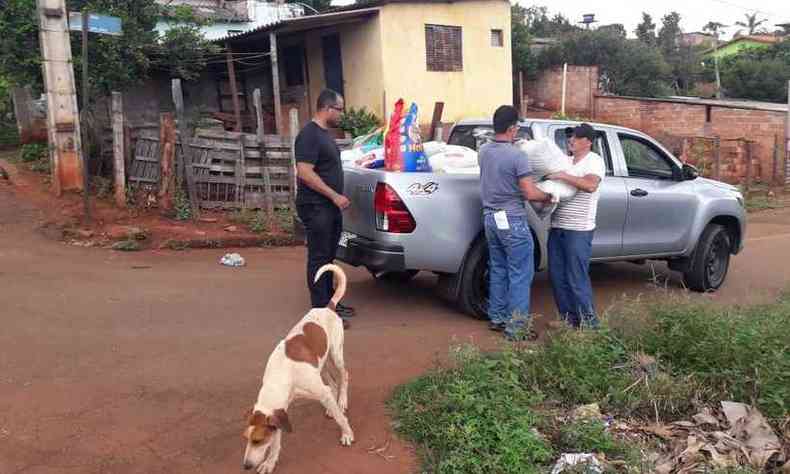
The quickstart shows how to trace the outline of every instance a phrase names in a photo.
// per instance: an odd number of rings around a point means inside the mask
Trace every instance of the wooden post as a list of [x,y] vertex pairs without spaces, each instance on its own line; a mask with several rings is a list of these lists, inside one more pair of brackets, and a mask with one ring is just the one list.
[[188,127],[184,115],[184,109],[183,94],[180,79],[172,79],[172,93],[177,115],[178,125],[182,148],[182,173],[186,178],[187,190],[192,212],[192,216],[195,220],[199,218],[199,207],[192,165],[192,149],[190,145],[191,138],[188,131]]
[[47,125],[50,150],[50,161],[52,165],[52,183],[55,194],[60,196],[63,190],[81,190],[84,185],[82,169],[82,146],[70,39],[67,24],[67,13],[64,0],[36,0],[39,23],[39,42],[41,50],[43,74],[47,99]]
[[785,121],[785,163],[784,184],[786,185],[790,184],[790,79],[788,82],[788,104],[787,113]]
[[282,136],[285,132],[285,128],[283,122],[280,83],[280,79],[278,63],[277,46],[277,37],[275,32],[271,32],[269,35],[270,43],[270,56],[272,72],[272,79],[275,110],[275,121],[277,134]]
[[720,142],[720,137],[715,137],[714,142],[714,175],[716,180],[721,180],[721,156],[720,149],[721,151]]
[[299,131],[298,109],[292,108],[289,113],[290,123],[290,134],[291,162],[289,167],[290,183],[291,192],[290,193],[290,203],[292,212],[296,211],[295,205],[298,181],[297,179],[296,164],[295,141]]
[[112,128],[114,165],[115,197],[116,205],[121,208],[126,207],[126,190],[125,167],[125,152],[123,102],[122,94],[119,92],[112,92]]
[[444,102],[435,102],[434,109],[431,124],[430,123],[429,139],[435,139],[436,130],[440,123],[442,118],[444,106]]
[[270,172],[268,160],[265,156],[265,147],[263,115],[260,89],[256,88],[253,93],[253,101],[256,111],[256,118],[257,126],[256,131],[260,149],[260,154],[262,162],[262,168],[261,172],[264,182],[264,197],[267,215],[272,218],[274,211],[273,198],[272,193]]
[[241,132],[242,128],[241,119],[240,107],[234,62],[230,43],[226,41],[226,46],[227,66],[228,70],[230,87],[231,91],[234,110],[234,114],[236,122],[235,123],[234,131]]
[[[88,38],[89,12],[85,10],[81,14],[82,22],[81,28],[82,50],[81,58],[82,62],[82,113],[87,114],[89,110],[89,84],[88,67],[89,63],[88,52]],[[90,144],[90,130],[88,130],[88,123],[83,122],[83,134],[84,140],[82,158],[83,182],[83,199],[85,219],[89,222],[91,221],[89,198],[90,190],[89,166]]]
[[32,97],[30,85],[25,87],[15,87],[11,88],[11,93],[13,102],[14,114],[16,121],[21,144],[28,144],[33,133],[33,124]]
[[131,146],[132,140],[132,135],[131,128],[128,121],[124,120],[124,132],[125,168],[128,171],[131,167],[131,163],[134,155],[134,151]]
[[[163,210],[168,211],[173,209],[173,195],[175,191],[176,184],[175,175],[175,160],[177,141],[176,124],[172,113],[162,113],[160,116],[160,175],[158,196],[160,201],[160,205]],[[182,138],[182,149],[185,147]]]
[[242,209],[246,209],[246,170],[245,157],[244,134],[239,134],[238,138],[239,148],[239,157],[236,161],[235,174],[235,199],[237,203],[241,203]]
[[778,134],[775,134],[774,139],[774,143],[772,157],[772,161],[771,184],[781,184],[780,181],[781,178],[779,172],[778,166],[779,162],[780,150],[780,139]]
[[518,107],[520,116],[525,117],[526,111],[524,108],[524,103],[523,96],[524,98],[523,81],[523,71],[519,69],[518,74],[518,100],[516,104],[513,104]]
[[561,92],[562,96],[561,97],[561,112],[562,116],[565,116],[566,95],[567,83],[567,70],[568,66],[566,62],[563,67],[562,85]]
[[751,187],[752,181],[752,142],[744,140],[742,143],[744,143],[746,147],[746,178],[745,189],[747,195]]

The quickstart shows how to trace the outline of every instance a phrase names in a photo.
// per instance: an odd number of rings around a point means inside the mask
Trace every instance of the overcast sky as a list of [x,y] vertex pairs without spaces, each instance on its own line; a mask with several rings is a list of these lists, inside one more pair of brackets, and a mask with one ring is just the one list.
[[[582,13],[594,13],[599,24],[620,23],[624,24],[630,36],[634,36],[633,32],[641,20],[641,12],[647,12],[653,17],[653,21],[660,28],[662,16],[672,11],[676,11],[682,16],[681,26],[685,32],[701,31],[703,26],[710,21],[716,21],[731,26],[737,21],[745,21],[744,14],[757,12],[760,18],[767,18],[768,22],[764,25],[773,32],[775,23],[790,23],[790,0],[663,0],[659,1],[637,0],[626,1],[620,0],[596,1],[584,0],[569,0],[536,2],[521,0],[518,3],[524,6],[546,5],[552,13],[559,12],[574,21],[580,21]],[[726,28],[726,38],[737,32],[738,27]]]
[[[745,21],[744,14],[757,12],[760,18],[769,20],[764,26],[773,31],[776,23],[790,23],[790,0],[632,0],[628,1],[618,0],[599,1],[591,0],[530,1],[518,0],[520,4],[527,7],[532,5],[547,6],[551,13],[559,12],[574,21],[580,21],[583,13],[594,13],[599,24],[623,23],[630,36],[634,36],[634,30],[641,21],[641,15],[643,11],[650,14],[659,29],[662,17],[673,10],[678,12],[682,18],[681,26],[685,32],[699,31],[711,20],[727,25],[733,25],[737,21]],[[726,29],[721,38],[730,38],[739,28],[734,26]],[[334,0],[333,5],[350,5],[355,0]]]

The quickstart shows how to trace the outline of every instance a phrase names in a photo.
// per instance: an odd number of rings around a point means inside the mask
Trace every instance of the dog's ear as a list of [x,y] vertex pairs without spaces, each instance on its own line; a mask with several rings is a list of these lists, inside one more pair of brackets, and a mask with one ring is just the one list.
[[281,409],[276,409],[270,419],[271,424],[276,427],[282,429],[287,432],[292,432],[292,427],[289,420],[288,416],[285,410]]
[[265,440],[268,432],[265,415],[259,411],[255,411],[249,416],[247,429],[244,433],[245,438],[254,443],[258,443]]

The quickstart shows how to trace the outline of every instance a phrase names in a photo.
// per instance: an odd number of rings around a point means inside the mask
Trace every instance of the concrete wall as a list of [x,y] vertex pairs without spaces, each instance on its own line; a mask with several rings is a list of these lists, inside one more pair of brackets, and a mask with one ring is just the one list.
[[[599,73],[597,66],[569,66],[567,73],[566,96],[566,115],[579,115],[588,116],[592,115],[593,97],[599,93],[598,84]],[[527,82],[525,88],[526,103],[530,106],[553,111],[561,110],[562,94],[562,84],[563,68],[559,67],[542,73],[537,80]],[[533,116],[528,111],[526,116]]]
[[[738,183],[744,182],[748,173],[745,148],[733,140],[742,138],[753,141],[751,176],[754,180],[768,183],[782,176],[785,127],[786,113],[782,112],[672,102],[656,100],[645,100],[607,96],[598,96],[595,101],[595,121],[614,124],[640,130],[662,141],[674,152],[687,159],[694,158],[695,153],[688,145],[676,139],[683,137],[719,137],[722,141],[722,178],[729,182]],[[703,158],[707,167],[713,162],[712,150],[707,149]],[[778,160],[774,162],[775,146],[778,142],[780,146]],[[710,106],[709,119],[706,110]]]
[[[417,103],[420,109],[421,122],[429,122],[435,101],[445,102],[443,119],[448,122],[473,117],[489,117],[498,106],[513,103],[512,72],[510,34],[510,6],[509,2],[480,0],[451,3],[421,4],[388,4],[381,9],[384,85],[388,113],[398,98]],[[425,24],[433,24],[462,27],[463,49],[463,72],[428,72],[426,63]],[[491,29],[503,29],[504,47],[491,47]]]

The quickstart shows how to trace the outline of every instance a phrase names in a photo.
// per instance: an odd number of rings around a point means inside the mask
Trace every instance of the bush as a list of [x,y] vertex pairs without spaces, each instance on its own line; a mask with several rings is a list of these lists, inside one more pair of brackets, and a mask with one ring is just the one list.
[[370,112],[364,107],[357,110],[352,107],[343,114],[341,118],[340,127],[343,131],[350,133],[353,138],[364,135],[379,127],[381,122],[374,114]]
[[[745,307],[724,308],[710,305],[669,303],[649,305],[639,310],[623,308],[608,317],[609,323],[615,333],[619,334],[628,347],[641,349],[656,356],[670,365],[675,375],[695,377],[711,391],[708,396],[715,400],[731,400],[754,404],[768,417],[777,420],[790,414],[790,331],[790,297],[784,295],[774,304]],[[642,320],[636,331],[633,319]]]
[[31,163],[48,159],[48,148],[46,144],[33,143],[35,144],[27,144],[22,146],[20,152],[20,161],[27,163]]

